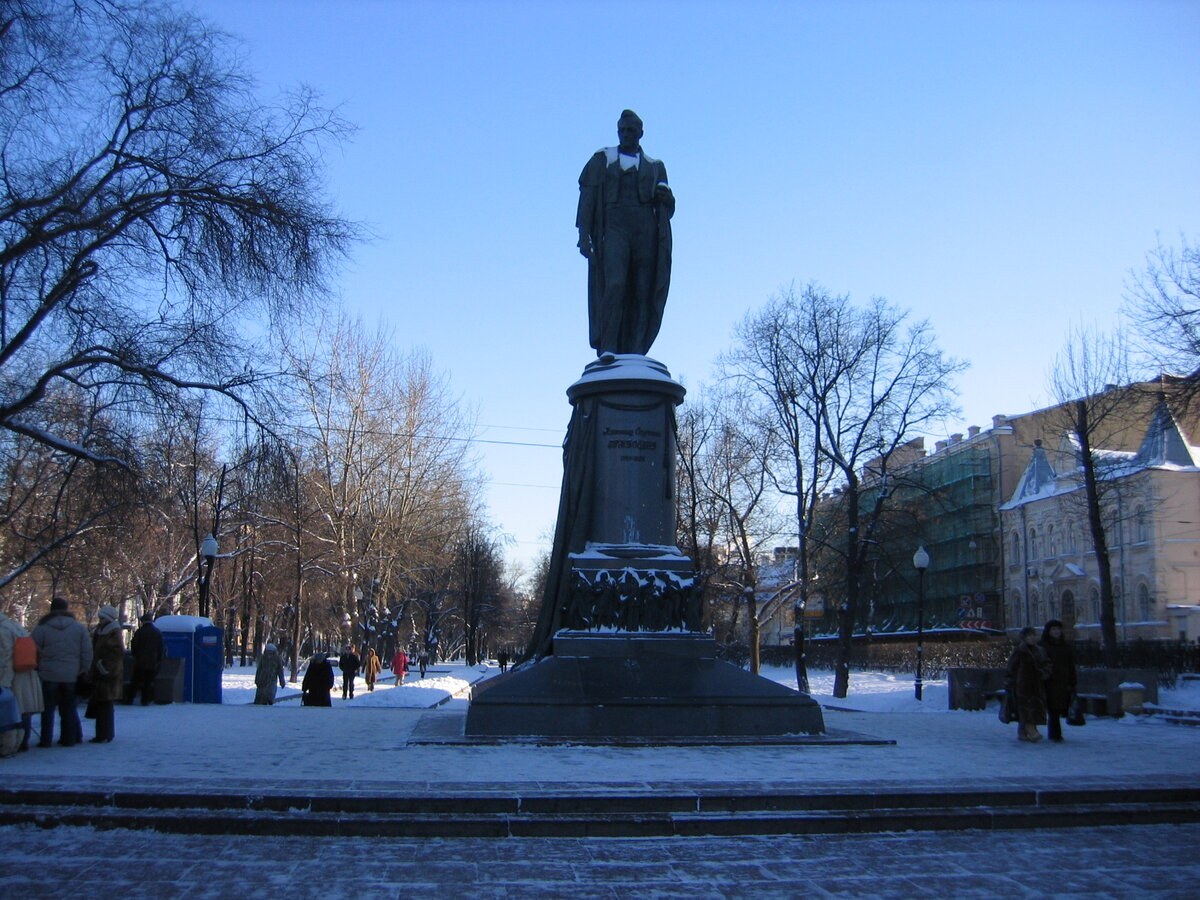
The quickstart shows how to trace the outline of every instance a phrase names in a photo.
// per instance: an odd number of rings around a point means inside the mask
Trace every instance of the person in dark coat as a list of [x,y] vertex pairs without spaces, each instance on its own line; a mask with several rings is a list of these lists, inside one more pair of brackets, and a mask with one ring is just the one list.
[[1048,738],[1054,742],[1063,742],[1061,719],[1067,716],[1076,691],[1077,679],[1075,656],[1072,646],[1066,641],[1063,631],[1063,622],[1053,619],[1046,623],[1039,644],[1048,657],[1051,665],[1050,674],[1045,681],[1046,704],[1048,720]]
[[328,707],[332,706],[330,693],[335,683],[335,678],[332,667],[325,653],[319,652],[312,657],[302,682],[302,706],[321,706]]
[[131,639],[130,649],[133,657],[133,671],[131,679],[131,690],[128,703],[132,704],[141,693],[141,705],[148,705],[154,698],[154,683],[159,671],[164,654],[164,645],[161,632],[153,625],[153,614],[146,613],[139,620],[141,624]]
[[1050,661],[1042,647],[1038,643],[1038,633],[1035,627],[1027,626],[1021,632],[1018,644],[1008,660],[1006,688],[1015,695],[1018,717],[1018,739],[1029,742],[1039,742],[1043,738],[1036,726],[1046,723],[1045,680],[1050,674]]
[[342,699],[354,699],[354,682],[361,664],[360,658],[354,652],[351,646],[347,645],[340,656],[338,662],[338,667],[341,671],[343,676],[342,693]]
[[99,622],[93,632],[92,695],[88,706],[94,715],[96,731],[91,743],[111,742],[115,738],[114,715],[114,702],[122,695],[124,648],[118,610],[109,604],[100,608],[98,614]]
[[510,658],[510,655],[507,650],[502,650],[497,655],[496,659],[501,672],[504,673],[507,669]]

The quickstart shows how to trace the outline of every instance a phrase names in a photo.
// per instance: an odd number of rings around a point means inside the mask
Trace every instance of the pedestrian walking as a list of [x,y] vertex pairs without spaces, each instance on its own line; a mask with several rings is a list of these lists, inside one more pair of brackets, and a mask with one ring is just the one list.
[[260,657],[255,675],[256,693],[254,703],[258,705],[274,705],[276,694],[276,682],[279,688],[285,687],[284,663],[278,652],[276,645],[268,643]]
[[395,684],[398,686],[402,683],[406,675],[409,659],[408,655],[402,648],[397,650],[393,657],[391,664],[391,669],[395,676]]
[[[28,645],[33,640],[24,627],[0,610],[0,686],[12,691],[17,705],[20,724],[18,740],[15,735],[9,737],[9,742],[15,742],[14,752],[26,752],[29,748],[33,714],[43,712],[43,693],[37,671],[36,648],[30,654]],[[23,648],[21,653],[14,653],[17,647]]]
[[364,654],[363,667],[364,678],[369,692],[373,692],[375,683],[382,668],[382,663],[373,648],[367,648]]
[[76,686],[79,679],[90,672],[92,661],[92,644],[87,628],[71,614],[67,600],[56,596],[51,602],[49,613],[41,618],[31,634],[38,648],[38,672],[41,682],[43,694],[39,747],[51,747],[53,743],[55,712],[59,713],[60,727],[59,745],[74,746],[82,741],[82,725],[78,714]]
[[327,658],[327,654],[323,652],[313,654],[302,682],[302,706],[321,706],[328,707],[332,706],[330,693],[335,683],[335,678],[332,667]]
[[1039,643],[1050,661],[1050,675],[1045,681],[1046,704],[1048,723],[1048,737],[1053,742],[1063,742],[1062,719],[1067,716],[1076,693],[1077,679],[1075,656],[1072,645],[1065,638],[1062,620],[1052,619],[1046,623]]
[[1043,739],[1036,726],[1046,724],[1045,680],[1050,674],[1051,664],[1044,650],[1038,643],[1038,633],[1035,627],[1027,626],[1021,630],[1019,641],[1008,661],[1006,688],[1016,699],[1018,722],[1018,738],[1023,741],[1038,742]]
[[123,671],[124,649],[119,613],[115,607],[106,604],[98,612],[98,623],[93,632],[92,695],[88,706],[89,716],[95,720],[95,735],[90,742],[95,743],[111,742],[115,736],[115,725],[114,702],[121,697],[123,689]]
[[430,661],[430,653],[425,649],[418,651],[417,660],[421,679],[425,677]]
[[341,671],[343,676],[342,693],[342,700],[354,698],[354,682],[361,664],[360,659],[351,646],[346,644],[338,661],[338,667]]
[[139,618],[140,625],[131,639],[130,649],[133,659],[133,668],[128,704],[134,703],[140,693],[142,706],[148,705],[154,698],[154,685],[164,657],[164,645],[162,634],[153,623],[153,614],[147,613]]
[[496,657],[501,673],[506,672],[510,658],[510,655],[507,650],[501,650]]

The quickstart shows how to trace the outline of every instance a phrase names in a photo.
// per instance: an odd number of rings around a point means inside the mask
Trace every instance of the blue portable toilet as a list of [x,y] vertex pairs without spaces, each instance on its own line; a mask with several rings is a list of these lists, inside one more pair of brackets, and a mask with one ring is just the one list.
[[208,617],[169,615],[160,617],[154,623],[163,635],[165,656],[182,660],[183,676],[183,702],[222,703],[221,678],[224,666],[223,645],[223,630],[215,626]]

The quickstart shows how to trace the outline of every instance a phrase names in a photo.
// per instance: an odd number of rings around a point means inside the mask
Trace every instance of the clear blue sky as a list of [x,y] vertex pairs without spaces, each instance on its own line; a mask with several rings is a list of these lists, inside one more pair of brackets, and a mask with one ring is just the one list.
[[551,446],[481,444],[494,522],[515,539],[509,557],[528,561],[549,543],[561,473],[560,442],[570,413],[564,392],[588,361],[584,262],[574,247],[578,172],[594,149],[613,144],[619,110],[633,107],[645,121],[644,149],[665,161],[677,200],[673,281],[662,332],[651,353],[690,387],[705,382],[736,321],[784,285],[812,280],[861,300],[880,295],[932,322],[943,348],[973,365],[959,382],[963,415],[945,433],[1045,404],[1045,372],[1072,323],[1113,324],[1127,276],[1156,244],[1200,235],[1200,3],[1162,0],[1119,2],[683,2],[306,0],[193,0],[197,12],[241,38],[264,95],[306,82],[360,128],[352,142],[330,159],[331,191],[344,215],[366,223],[379,237],[360,250],[338,286],[349,310],[391,322],[402,345],[422,345],[479,412],[480,438]]

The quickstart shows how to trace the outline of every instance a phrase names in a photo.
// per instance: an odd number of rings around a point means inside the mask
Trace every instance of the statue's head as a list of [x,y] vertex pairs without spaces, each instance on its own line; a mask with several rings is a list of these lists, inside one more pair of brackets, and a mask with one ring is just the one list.
[[643,134],[643,124],[641,118],[633,111],[629,109],[624,109],[617,123],[618,136],[621,150],[630,153],[636,152],[640,144],[640,140]]

